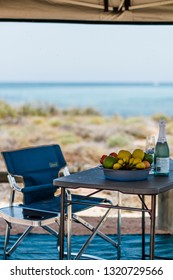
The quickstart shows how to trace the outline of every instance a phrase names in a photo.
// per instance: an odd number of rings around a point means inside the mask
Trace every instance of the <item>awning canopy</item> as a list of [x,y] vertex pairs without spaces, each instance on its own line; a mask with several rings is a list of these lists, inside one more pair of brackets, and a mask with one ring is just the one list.
[[105,22],[110,23],[122,22],[135,23],[141,22],[142,23],[173,23],[173,0],[0,0],[0,20],[3,21],[45,21],[90,22],[88,23],[96,22],[101,23]]

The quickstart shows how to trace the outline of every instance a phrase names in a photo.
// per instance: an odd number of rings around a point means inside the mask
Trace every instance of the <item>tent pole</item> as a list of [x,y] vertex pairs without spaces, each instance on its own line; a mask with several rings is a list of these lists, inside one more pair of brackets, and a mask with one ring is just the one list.
[[124,5],[125,3],[125,10],[129,10],[129,8],[131,5],[131,1],[129,0],[125,0]]
[[107,12],[108,12],[109,8],[109,0],[104,0],[104,11]]

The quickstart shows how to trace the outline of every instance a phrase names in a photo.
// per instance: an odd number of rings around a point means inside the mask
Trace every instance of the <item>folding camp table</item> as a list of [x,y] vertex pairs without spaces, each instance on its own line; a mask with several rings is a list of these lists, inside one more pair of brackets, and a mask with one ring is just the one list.
[[[127,205],[128,206],[114,205],[108,207],[116,209],[136,211],[140,211],[142,214],[142,258],[145,259],[145,213],[147,212],[150,217],[150,240],[149,259],[154,259],[155,235],[156,208],[156,198],[158,194],[165,192],[173,188],[173,169],[171,163],[171,169],[170,173],[168,177],[156,177],[153,175],[149,175],[147,179],[142,181],[121,182],[112,180],[106,179],[103,173],[103,170],[99,167],[92,168],[85,171],[75,173],[65,177],[58,178],[54,180],[54,185],[61,188],[61,206],[60,229],[60,259],[64,259],[64,234],[65,212],[65,206],[67,202],[65,196],[65,189],[68,188],[69,189],[86,188],[91,190],[96,189],[100,191],[107,190],[118,192],[131,195],[138,195],[142,203],[142,208],[137,208]],[[146,195],[151,197],[151,204],[149,208],[145,203],[145,199],[144,199]],[[102,206],[105,207],[105,205]]]

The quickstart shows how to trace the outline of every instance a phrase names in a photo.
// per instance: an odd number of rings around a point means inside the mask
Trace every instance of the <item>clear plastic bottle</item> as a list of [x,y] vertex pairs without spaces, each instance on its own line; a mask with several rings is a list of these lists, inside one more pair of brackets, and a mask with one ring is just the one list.
[[168,176],[169,174],[169,147],[167,142],[165,128],[166,124],[164,120],[160,120],[159,125],[159,134],[157,142],[155,147],[154,162],[154,175],[157,176]]

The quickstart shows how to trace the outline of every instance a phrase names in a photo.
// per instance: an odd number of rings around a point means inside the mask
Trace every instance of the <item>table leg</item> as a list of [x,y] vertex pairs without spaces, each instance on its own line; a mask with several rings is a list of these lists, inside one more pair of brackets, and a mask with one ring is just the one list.
[[[142,211],[142,260],[146,259],[145,258],[145,212],[146,211]],[[145,201],[145,195],[142,195],[142,199],[144,203]],[[142,209],[144,210],[144,205],[142,202]]]
[[155,239],[155,227],[156,211],[156,195],[152,195],[151,198],[151,215],[150,230],[150,259],[152,260],[154,259],[154,255]]
[[64,219],[65,215],[65,188],[61,188],[61,204],[60,221],[60,227],[59,231],[60,239],[59,237],[60,246],[60,250],[59,259],[62,260],[64,259],[64,240],[65,224],[65,217]]
[[[121,256],[121,209],[118,209],[118,213],[117,226],[118,244],[117,253],[117,259],[120,260]],[[118,205],[122,204],[121,203],[121,194],[122,193],[118,192]]]

